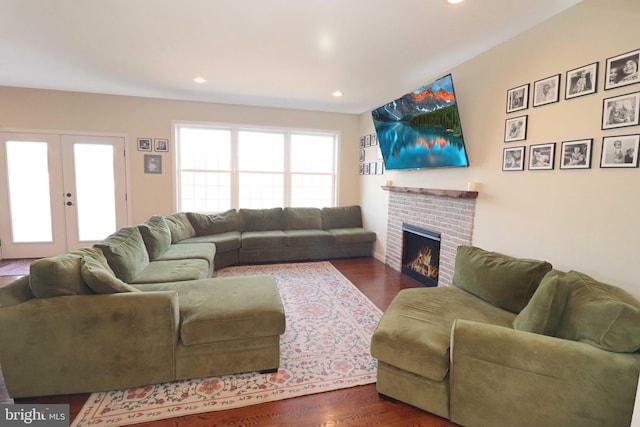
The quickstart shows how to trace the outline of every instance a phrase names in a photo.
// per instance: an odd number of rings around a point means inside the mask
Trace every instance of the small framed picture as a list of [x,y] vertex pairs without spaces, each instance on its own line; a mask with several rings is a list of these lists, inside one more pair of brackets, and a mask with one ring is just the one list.
[[168,139],[154,139],[154,151],[159,152],[168,152],[168,143],[169,145]]
[[371,145],[371,135],[366,135],[365,138],[365,147],[370,147]]
[[383,167],[384,169],[383,161],[377,161],[376,164],[376,172],[378,175],[382,175],[384,172]]
[[360,150],[359,159],[360,162],[364,162],[365,160],[365,150]]
[[527,129],[527,125],[528,115],[523,115],[525,116],[521,116],[508,119],[505,120],[505,129],[504,142],[511,142],[518,141],[526,139]]
[[363,175],[364,173],[364,163],[360,163],[359,166],[359,175]]
[[360,148],[364,148],[365,144],[365,137],[363,136],[361,137],[360,138]]
[[608,90],[640,82],[639,70],[640,54],[640,49],[634,51],[615,56],[607,59],[606,62],[605,80],[604,89]]
[[603,137],[600,168],[634,168],[638,167],[638,153],[640,146],[640,135],[636,134],[632,135]]
[[597,92],[598,70],[599,63],[595,62],[566,72],[566,78],[565,99],[569,99],[595,93]]
[[507,101],[506,112],[509,113],[527,109],[529,101],[529,88],[530,86],[527,82],[527,84],[510,89],[507,92]]
[[137,141],[137,147],[138,151],[151,151],[152,149],[152,139],[150,138],[138,138]]
[[153,174],[162,174],[162,156],[158,155],[144,155],[144,173]]
[[529,164],[528,170],[550,170],[554,169],[555,150],[556,142],[552,143],[530,145]]
[[371,146],[376,146],[378,142],[377,141],[377,134],[371,134]]
[[369,175],[370,173],[370,164],[368,163],[364,163],[364,167],[363,174],[365,175]]
[[520,171],[524,170],[525,145],[519,147],[505,148],[503,151],[503,156],[502,171]]
[[534,82],[534,96],[533,107],[536,107],[553,103],[560,101],[559,99],[560,73]]
[[591,166],[591,159],[593,139],[585,139],[581,140],[567,141],[562,142],[561,150],[562,152],[562,159],[560,165],[560,169],[589,169]]
[[604,99],[603,102],[602,129],[610,129],[637,125],[639,124],[640,104],[640,92],[632,93]]

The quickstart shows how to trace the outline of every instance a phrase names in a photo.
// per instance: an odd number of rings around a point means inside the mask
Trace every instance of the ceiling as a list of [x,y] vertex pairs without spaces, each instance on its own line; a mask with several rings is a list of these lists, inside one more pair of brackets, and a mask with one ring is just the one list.
[[[312,110],[348,113],[363,113],[439,77],[453,67],[570,7],[582,0],[468,0],[453,6],[445,0],[57,0],[0,0],[0,86],[24,87]],[[205,78],[207,83],[194,83],[195,76]],[[345,94],[341,97],[331,96],[337,89]]]

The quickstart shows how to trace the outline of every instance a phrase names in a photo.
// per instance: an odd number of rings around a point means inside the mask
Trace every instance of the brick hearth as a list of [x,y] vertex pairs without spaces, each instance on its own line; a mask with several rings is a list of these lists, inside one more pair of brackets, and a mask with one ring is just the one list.
[[401,271],[402,245],[402,224],[406,223],[440,232],[441,237],[439,282],[437,286],[450,286],[452,282],[457,245],[471,245],[471,240],[476,202],[478,192],[447,190],[439,190],[399,187],[390,187],[384,186],[384,190],[390,191],[388,214],[386,251],[385,263],[397,271]]

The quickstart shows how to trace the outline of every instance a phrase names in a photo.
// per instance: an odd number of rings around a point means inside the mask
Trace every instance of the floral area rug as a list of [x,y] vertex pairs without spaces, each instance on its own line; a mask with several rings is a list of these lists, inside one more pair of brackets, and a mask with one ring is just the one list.
[[250,373],[172,382],[143,387],[92,394],[71,427],[100,425],[119,426],[206,412],[240,407],[372,383],[376,381],[376,360],[370,356],[370,340],[382,313],[372,302],[328,262],[311,262],[286,264],[230,267],[217,272],[217,277],[266,274],[275,277],[284,305],[286,316],[286,331],[281,337],[281,360],[278,372],[271,374]]

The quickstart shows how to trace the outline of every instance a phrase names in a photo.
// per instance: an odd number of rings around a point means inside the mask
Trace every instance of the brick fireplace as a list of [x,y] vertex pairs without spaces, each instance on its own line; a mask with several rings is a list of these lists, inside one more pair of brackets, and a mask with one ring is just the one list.
[[403,224],[407,224],[436,231],[441,234],[438,286],[450,286],[452,282],[457,245],[471,245],[471,240],[476,202],[478,192],[473,191],[441,190],[418,188],[383,186],[383,189],[390,192],[389,198],[386,251],[385,263],[398,271],[402,271],[403,232]]

